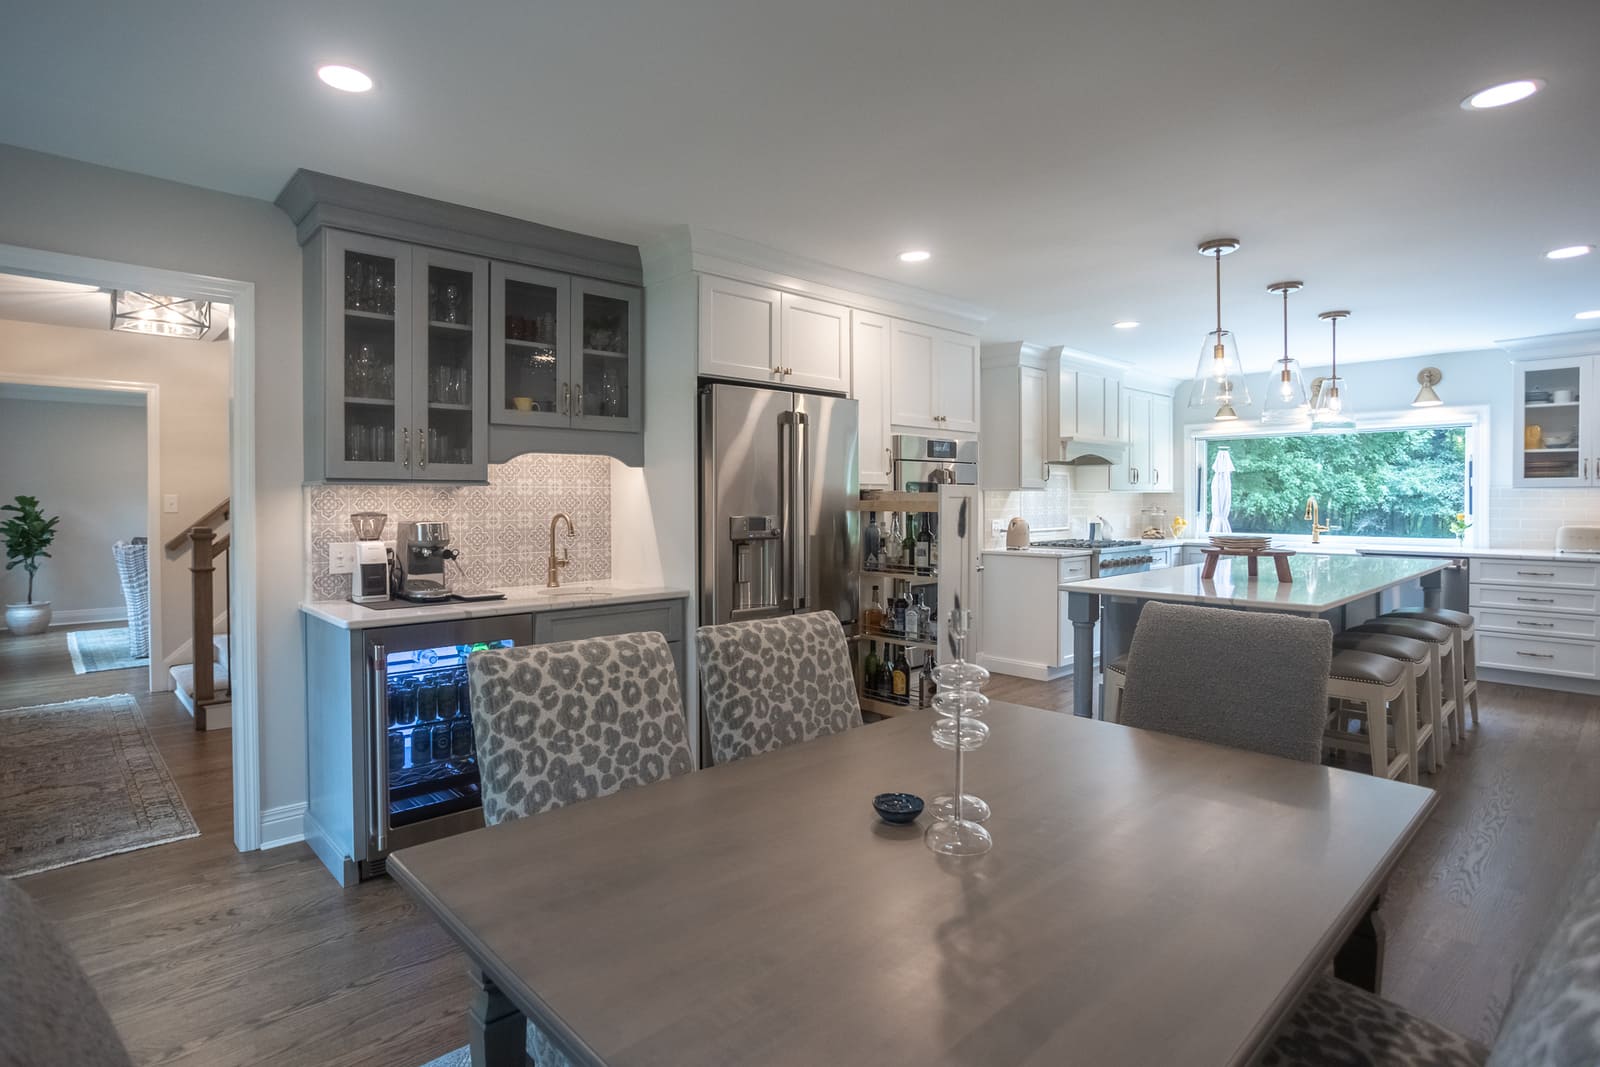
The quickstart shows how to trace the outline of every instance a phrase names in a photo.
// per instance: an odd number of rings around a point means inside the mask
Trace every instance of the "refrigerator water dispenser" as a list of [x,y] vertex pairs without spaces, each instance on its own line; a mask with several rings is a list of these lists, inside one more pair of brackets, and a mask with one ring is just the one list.
[[772,609],[779,607],[779,569],[781,565],[781,529],[773,515],[736,515],[729,518],[729,534],[734,555],[732,605],[735,612]]

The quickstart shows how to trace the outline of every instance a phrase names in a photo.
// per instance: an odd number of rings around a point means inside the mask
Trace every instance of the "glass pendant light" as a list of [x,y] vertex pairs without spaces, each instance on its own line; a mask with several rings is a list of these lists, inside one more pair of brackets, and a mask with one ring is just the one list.
[[1197,408],[1215,408],[1216,421],[1232,421],[1238,418],[1235,407],[1249,404],[1251,399],[1243,377],[1242,367],[1234,335],[1222,327],[1220,258],[1239,249],[1239,239],[1230,237],[1208,240],[1197,247],[1200,254],[1214,257],[1216,273],[1216,328],[1208,334],[1202,347],[1190,395],[1189,406]]
[[1314,400],[1311,413],[1313,425],[1320,429],[1340,429],[1353,428],[1356,422],[1347,410],[1346,382],[1337,374],[1337,322],[1351,314],[1348,310],[1333,310],[1321,313],[1318,318],[1330,322],[1331,330],[1331,353],[1332,359],[1330,375],[1324,378]]
[[1282,424],[1303,422],[1311,412],[1300,364],[1289,356],[1288,313],[1288,296],[1304,288],[1301,281],[1285,281],[1271,284],[1267,291],[1283,295],[1283,355],[1269,378],[1262,400],[1262,423]]

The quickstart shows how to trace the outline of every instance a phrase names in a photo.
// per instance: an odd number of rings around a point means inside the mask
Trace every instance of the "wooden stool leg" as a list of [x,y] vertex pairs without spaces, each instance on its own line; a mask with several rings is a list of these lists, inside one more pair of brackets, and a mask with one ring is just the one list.
[[1363,698],[1362,703],[1366,715],[1372,771],[1372,775],[1387,778],[1389,773],[1388,736],[1388,706],[1380,691],[1375,695],[1369,695]]
[[1258,577],[1258,562],[1259,556],[1255,553],[1250,553],[1247,557],[1247,577],[1254,578]]
[[1207,580],[1212,579],[1215,574],[1220,556],[1219,553],[1209,552],[1205,554],[1205,560],[1202,571],[1202,579]]
[[1465,676],[1472,685],[1469,699],[1471,707],[1472,726],[1476,729],[1479,724],[1479,705],[1475,657],[1475,634],[1471,637],[1464,637],[1463,641],[1464,669]]
[[1292,574],[1287,556],[1278,555],[1273,557],[1274,559],[1277,578],[1282,583],[1293,583]]

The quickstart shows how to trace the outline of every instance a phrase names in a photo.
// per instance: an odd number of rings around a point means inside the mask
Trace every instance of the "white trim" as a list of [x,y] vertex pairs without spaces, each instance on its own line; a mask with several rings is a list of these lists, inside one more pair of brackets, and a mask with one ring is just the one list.
[[1586,329],[1554,334],[1495,341],[1498,347],[1511,355],[1514,362],[1525,360],[1600,354],[1600,330]]
[[[106,393],[139,394],[143,399],[146,429],[146,535],[149,560],[150,640],[152,649],[162,647],[161,594],[161,577],[158,562],[161,504],[160,441],[160,386],[156,383],[111,379],[81,378],[11,372],[0,366],[0,382],[7,384],[92,391]],[[170,684],[152,656],[148,674],[148,687],[153,693],[170,690]],[[90,616],[103,614],[104,609],[81,612],[62,612],[56,616],[62,623],[110,621],[104,618]],[[110,617],[126,619],[125,607],[120,614]]]
[[308,805],[304,801],[293,804],[271,808],[262,812],[260,849],[265,850],[306,840],[305,821]]
[[1061,666],[1052,666],[1026,661],[1011,659],[983,652],[977,655],[977,663],[992,672],[1039,681],[1051,681],[1072,674],[1072,667],[1070,657],[1067,663]]
[[[227,302],[233,308],[230,419],[232,555],[238,566],[231,566],[230,616],[233,723],[234,842],[242,852],[257,849],[262,837],[260,801],[261,778],[258,670],[255,446],[256,442],[254,393],[256,356],[255,283],[67,254],[0,243],[0,268],[10,272],[104,287],[175,293]],[[159,533],[159,508],[152,519],[151,530]],[[152,567],[152,599],[157,593],[154,583],[158,568]],[[149,422],[158,423],[154,409],[147,409]],[[154,612],[151,637],[156,636]]]
[[[1196,498],[1198,486],[1190,482],[1193,478],[1203,485],[1197,441],[1215,438],[1317,436],[1429,427],[1466,426],[1471,430],[1468,458],[1473,479],[1471,517],[1474,524],[1466,539],[1469,546],[1479,543],[1479,536],[1489,528],[1490,509],[1491,449],[1490,407],[1486,405],[1463,405],[1428,408],[1408,408],[1356,413],[1357,426],[1349,430],[1316,431],[1306,427],[1265,425],[1257,421],[1211,422],[1184,426],[1184,482],[1179,512],[1187,515],[1187,501]],[[1358,543],[1378,547],[1407,546],[1421,549],[1445,549],[1458,547],[1454,539],[1375,537],[1353,537],[1335,540],[1332,536],[1327,541],[1354,546]],[[1196,536],[1204,532],[1209,499],[1197,514]],[[1283,539],[1288,548],[1303,535],[1273,532],[1273,537]]]

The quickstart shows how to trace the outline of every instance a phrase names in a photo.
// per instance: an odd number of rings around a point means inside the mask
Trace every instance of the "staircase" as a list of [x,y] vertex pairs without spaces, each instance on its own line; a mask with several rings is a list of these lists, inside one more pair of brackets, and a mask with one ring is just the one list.
[[187,551],[190,560],[192,637],[190,643],[192,662],[173,665],[169,671],[178,700],[193,717],[197,731],[231,728],[230,656],[225,614],[223,628],[218,631],[213,610],[215,560],[227,553],[230,539],[227,533],[218,538],[216,527],[229,518],[229,501],[225,499],[185,532],[168,541],[164,548],[175,558]]

